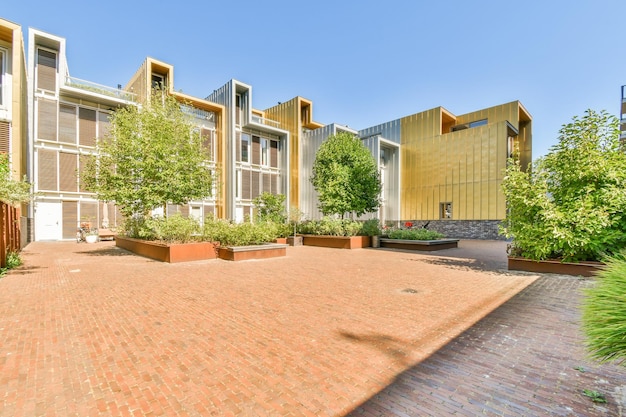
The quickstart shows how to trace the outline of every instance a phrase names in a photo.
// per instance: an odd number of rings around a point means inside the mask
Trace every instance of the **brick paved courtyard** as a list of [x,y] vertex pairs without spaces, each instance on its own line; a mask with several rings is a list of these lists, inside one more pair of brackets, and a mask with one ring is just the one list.
[[[218,260],[168,265],[132,255],[107,242],[90,245],[71,242],[31,243],[22,254],[26,264],[0,280],[0,416],[194,416],[217,415],[261,416],[426,415],[620,415],[619,402],[613,395],[626,381],[622,369],[588,363],[580,346],[577,305],[581,288],[590,284],[584,279],[503,273],[503,242],[462,242],[461,248],[428,255],[368,249],[350,251],[308,247],[289,248],[288,257],[236,263]],[[610,403],[598,408],[579,392],[585,387],[605,391]]]

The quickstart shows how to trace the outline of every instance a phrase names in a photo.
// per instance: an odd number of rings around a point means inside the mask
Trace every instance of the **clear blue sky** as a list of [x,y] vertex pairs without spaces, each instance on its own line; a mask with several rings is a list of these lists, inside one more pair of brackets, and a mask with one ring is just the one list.
[[589,108],[617,115],[620,105],[620,86],[626,83],[626,6],[622,0],[582,0],[478,1],[456,0],[441,2],[413,0],[361,1],[322,0],[302,2],[281,0],[253,1],[190,1],[158,2],[109,0],[104,2],[4,0],[0,16],[23,26],[26,40],[28,26],[66,38],[70,75],[109,86],[126,83],[148,55],[174,65],[174,89],[202,98],[234,77],[253,86],[253,107],[263,109],[299,95],[314,101],[313,119],[324,124],[335,122],[361,129],[441,105],[456,115],[519,99],[533,116],[533,158],[544,154],[557,140],[560,127]]

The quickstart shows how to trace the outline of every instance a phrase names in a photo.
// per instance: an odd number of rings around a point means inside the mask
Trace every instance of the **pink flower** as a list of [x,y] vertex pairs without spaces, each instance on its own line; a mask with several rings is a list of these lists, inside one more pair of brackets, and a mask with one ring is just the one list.
[[410,228],[414,225],[413,224],[412,222],[406,222],[405,225],[405,227]]

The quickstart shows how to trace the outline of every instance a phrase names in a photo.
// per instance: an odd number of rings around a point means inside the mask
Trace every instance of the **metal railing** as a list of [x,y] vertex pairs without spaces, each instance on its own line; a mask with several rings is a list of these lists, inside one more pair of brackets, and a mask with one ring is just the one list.
[[278,127],[280,126],[280,122],[265,118],[256,115],[252,115],[252,122],[260,124],[268,125],[269,126]]
[[187,105],[181,104],[180,107],[183,113],[198,119],[205,120],[213,122],[215,121],[215,114],[216,113],[200,109]]
[[136,94],[123,90],[120,88],[115,88],[102,85],[73,77],[67,76],[65,80],[65,86],[76,88],[95,93],[128,101],[136,102],[137,98]]

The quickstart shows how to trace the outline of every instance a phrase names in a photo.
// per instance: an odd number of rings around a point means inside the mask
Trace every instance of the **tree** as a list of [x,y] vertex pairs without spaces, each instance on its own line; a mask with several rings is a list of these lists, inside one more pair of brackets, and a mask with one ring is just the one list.
[[205,163],[209,158],[208,150],[204,146],[199,132],[174,98],[155,91],[151,100],[140,106],[130,106],[119,109],[112,114],[110,134],[98,141],[97,148],[97,156],[88,160],[82,178],[86,187],[97,194],[98,199],[104,201],[114,201],[125,216],[129,217],[135,214],[147,215],[151,210],[171,204],[184,204],[191,200],[205,198],[211,195],[213,175]]
[[313,174],[310,179],[319,196],[319,209],[324,215],[337,214],[344,218],[345,214],[351,212],[359,216],[363,214],[377,210],[380,205],[380,198],[381,188],[380,175],[375,160],[367,148],[361,143],[360,139],[348,133],[340,133],[325,140],[317,151],[313,167]]
[[286,196],[282,194],[273,194],[268,192],[264,192],[252,201],[257,212],[258,218],[261,221],[272,221],[276,223],[284,223],[287,218],[285,206]]
[[597,260],[626,246],[626,217],[624,213],[626,206],[626,155],[620,145],[617,117],[588,109],[583,117],[574,117],[571,123],[562,126],[558,144],[552,147],[547,155],[534,162],[531,169],[523,170],[518,161],[509,161],[502,187],[506,198],[508,211],[501,232],[513,240],[513,254],[537,260],[560,258],[566,261]]
[[8,155],[6,154],[0,154],[0,201],[13,205],[30,201],[31,195],[31,184],[27,182],[25,177],[22,181],[13,180]]

